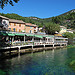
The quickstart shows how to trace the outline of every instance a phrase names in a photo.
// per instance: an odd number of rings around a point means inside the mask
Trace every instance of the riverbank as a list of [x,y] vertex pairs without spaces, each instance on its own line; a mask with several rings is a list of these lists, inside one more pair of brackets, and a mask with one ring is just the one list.
[[68,45],[67,48],[74,48],[75,46],[75,45]]
[[9,58],[19,56],[25,54],[33,53],[45,51],[50,50],[63,48],[66,48],[66,46],[54,46],[56,47],[50,46],[44,46],[46,47],[40,46],[39,46],[32,48],[33,47],[24,48],[26,47],[21,48],[20,51],[17,49],[11,50],[11,49],[5,52],[1,55],[0,59],[7,58]]

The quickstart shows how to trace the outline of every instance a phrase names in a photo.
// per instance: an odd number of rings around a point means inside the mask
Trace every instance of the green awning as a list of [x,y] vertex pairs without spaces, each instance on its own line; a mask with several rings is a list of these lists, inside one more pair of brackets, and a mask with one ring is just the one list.
[[6,34],[9,36],[15,36],[15,34],[9,33]]
[[53,36],[49,36],[51,35],[47,36],[44,37],[55,37]]
[[35,36],[32,34],[26,34],[26,36]]
[[24,36],[26,34],[21,34],[17,33],[14,35],[20,36]]
[[42,38],[44,37],[41,35],[35,35],[35,37]]

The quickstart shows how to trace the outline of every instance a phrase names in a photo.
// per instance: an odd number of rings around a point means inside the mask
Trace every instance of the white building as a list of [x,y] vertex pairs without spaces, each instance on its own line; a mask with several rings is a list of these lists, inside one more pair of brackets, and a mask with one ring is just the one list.
[[71,29],[67,29],[67,32],[72,33],[73,33],[73,30]]
[[63,26],[60,26],[60,32],[59,33],[61,34],[67,32],[67,28]]
[[2,27],[6,29],[8,29],[9,22],[9,18],[5,17],[0,15],[0,27]]

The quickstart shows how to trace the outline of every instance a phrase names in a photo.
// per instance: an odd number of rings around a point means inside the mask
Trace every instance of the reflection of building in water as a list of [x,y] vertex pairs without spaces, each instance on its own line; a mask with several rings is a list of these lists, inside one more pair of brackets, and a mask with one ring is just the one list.
[[54,48],[52,51],[52,59],[54,59]]
[[[66,57],[67,53],[67,49],[63,49],[65,50],[61,49],[60,51],[58,51],[57,55],[56,53],[57,57],[60,57],[55,59],[57,59],[59,63],[63,64],[65,64],[67,59],[67,55]],[[63,62],[64,63],[62,63],[62,62]]]

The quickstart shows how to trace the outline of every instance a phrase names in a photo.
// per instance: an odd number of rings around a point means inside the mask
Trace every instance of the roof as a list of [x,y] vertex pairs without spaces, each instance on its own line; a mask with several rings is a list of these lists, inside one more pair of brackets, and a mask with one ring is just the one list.
[[67,29],[68,31],[72,31],[72,29]]
[[21,20],[9,19],[9,22],[12,23],[21,23],[23,24],[26,23]]
[[64,26],[60,26],[60,28],[65,28],[66,30],[66,27]]
[[1,18],[6,19],[10,19],[6,17],[0,15]]
[[56,36],[62,36],[62,34],[53,34]]
[[28,26],[31,26],[36,27],[38,26],[31,23],[24,23]]

